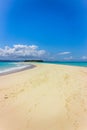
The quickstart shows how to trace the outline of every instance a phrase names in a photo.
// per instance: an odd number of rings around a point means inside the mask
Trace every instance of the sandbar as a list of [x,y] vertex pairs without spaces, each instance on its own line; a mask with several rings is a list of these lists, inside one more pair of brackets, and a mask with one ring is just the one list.
[[0,76],[0,130],[87,130],[87,68],[85,67],[76,67],[60,65],[46,64],[41,64],[37,63],[36,65],[34,62],[35,67],[33,69],[29,69],[19,72],[6,75],[2,76]]

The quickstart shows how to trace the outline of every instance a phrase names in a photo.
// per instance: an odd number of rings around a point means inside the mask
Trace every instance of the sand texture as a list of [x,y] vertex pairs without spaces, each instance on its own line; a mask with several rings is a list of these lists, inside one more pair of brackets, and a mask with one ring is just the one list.
[[83,67],[76,67],[59,65],[43,64],[36,64],[36,67],[32,69],[27,70],[3,76],[0,76],[0,130],[87,130],[87,68]]

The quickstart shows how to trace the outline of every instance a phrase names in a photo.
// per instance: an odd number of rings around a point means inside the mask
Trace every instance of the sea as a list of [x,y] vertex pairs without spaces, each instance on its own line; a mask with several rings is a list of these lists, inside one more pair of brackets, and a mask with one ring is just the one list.
[[[28,63],[20,62],[9,62],[5,61],[7,62],[0,62],[0,75],[11,72],[13,72],[28,68],[30,67],[31,69],[32,67],[33,62],[32,64]],[[76,66],[83,67],[87,67],[87,62],[62,62],[54,61],[56,62],[52,61],[46,61],[44,62],[39,63],[42,64],[56,64],[63,65]]]
[[75,61],[71,62],[72,61],[68,62],[62,61],[64,62],[56,61],[48,61],[50,62],[47,61],[44,63],[53,64],[66,65],[73,66],[86,67],[87,67],[87,62],[78,61],[80,62]]
[[20,71],[25,69],[28,68],[32,68],[32,65],[28,63],[20,62],[9,62],[5,61],[7,62],[3,61],[5,62],[0,62],[0,75],[9,73],[14,72]]

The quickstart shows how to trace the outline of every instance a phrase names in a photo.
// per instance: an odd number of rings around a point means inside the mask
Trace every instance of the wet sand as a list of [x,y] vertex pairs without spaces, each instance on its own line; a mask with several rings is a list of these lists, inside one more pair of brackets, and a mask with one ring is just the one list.
[[29,65],[27,64],[24,65],[28,65],[21,68],[16,68],[12,70],[7,70],[9,71],[0,73],[0,76],[6,75],[19,72],[26,70],[31,69],[37,66],[34,66],[36,65],[30,64]]

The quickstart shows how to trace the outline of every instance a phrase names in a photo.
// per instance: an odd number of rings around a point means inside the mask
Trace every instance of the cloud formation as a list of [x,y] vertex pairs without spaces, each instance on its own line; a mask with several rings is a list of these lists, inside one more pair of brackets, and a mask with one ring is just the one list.
[[67,55],[72,53],[70,52],[62,52],[58,53],[58,55]]
[[78,58],[77,60],[77,58],[73,58],[71,54],[72,53],[67,51],[65,52],[61,52],[56,54],[48,52],[44,50],[39,48],[39,46],[35,45],[28,45],[24,44],[26,45],[22,44],[16,44],[12,46],[13,47],[7,46],[3,47],[5,48],[0,48],[0,60],[20,60],[33,59],[37,59],[50,60],[54,61],[56,60],[60,61],[58,60],[62,61],[61,60],[67,61],[78,60],[85,60],[83,61],[87,60],[87,56],[83,56]]
[[43,58],[46,53],[46,51],[44,50],[40,50],[38,46],[34,45],[28,45],[16,44],[18,45],[14,45],[13,47],[6,46],[2,49],[1,47],[0,50],[0,59],[9,59],[10,57],[11,61],[13,59],[20,59],[31,58],[29,59],[35,58],[39,58],[39,60],[42,56]]

